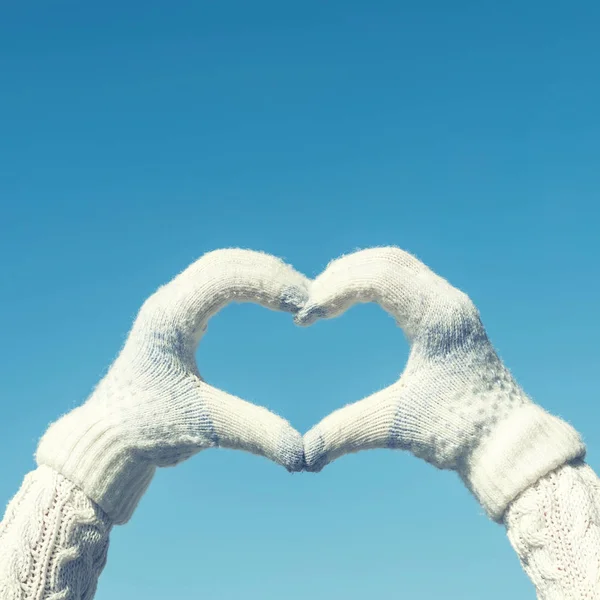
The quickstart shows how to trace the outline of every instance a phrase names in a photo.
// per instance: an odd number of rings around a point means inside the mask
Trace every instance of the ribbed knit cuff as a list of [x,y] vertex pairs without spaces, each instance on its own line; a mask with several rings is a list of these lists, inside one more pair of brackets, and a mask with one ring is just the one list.
[[465,472],[461,472],[461,476],[489,515],[494,521],[501,521],[506,508],[518,495],[551,471],[572,460],[585,455],[585,447],[579,435],[572,426],[560,419],[551,415],[535,404],[531,404],[520,408],[498,424],[491,434],[471,455]]
[[123,524],[129,520],[141,497],[147,489],[157,468],[147,463],[132,449],[127,436],[115,424],[102,419],[98,412],[90,410],[85,405],[77,408],[51,425],[41,440],[36,453],[37,465],[46,465],[54,469],[80,488],[105,511],[115,524]]

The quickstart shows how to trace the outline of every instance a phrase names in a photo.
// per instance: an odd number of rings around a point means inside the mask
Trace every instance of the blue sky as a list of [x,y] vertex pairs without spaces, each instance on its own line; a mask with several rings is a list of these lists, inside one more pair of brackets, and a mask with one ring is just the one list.
[[[597,2],[340,2],[116,2],[57,2],[5,2],[0,9],[0,251],[2,258],[0,308],[0,405],[1,504],[10,500],[31,468],[36,443],[50,421],[83,401],[116,354],[143,299],[204,252],[219,247],[240,246],[273,252],[313,277],[337,255],[370,245],[395,244],[411,251],[473,298],[501,355],[532,398],[578,427],[588,444],[590,465],[600,470],[598,351],[600,137],[599,6]],[[205,451],[180,467],[160,471],[131,522],[114,530],[108,564],[100,581],[97,600],[158,599],[176,597],[260,600],[381,597],[527,599],[535,596],[501,527],[489,522],[454,474],[438,471],[407,454],[379,450],[343,458],[319,474],[289,474],[266,460],[228,450]],[[330,411],[394,381],[403,368],[408,347],[392,320],[375,306],[358,306],[341,318],[299,330],[287,316],[245,305],[229,307],[213,319],[197,357],[206,380],[285,415],[302,433]]]

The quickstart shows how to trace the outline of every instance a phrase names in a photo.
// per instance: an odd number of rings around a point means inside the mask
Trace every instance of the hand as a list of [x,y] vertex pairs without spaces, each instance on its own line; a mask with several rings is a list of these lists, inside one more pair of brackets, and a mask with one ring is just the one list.
[[359,302],[377,302],[394,317],[407,336],[412,347],[405,371],[396,383],[370,397],[332,413],[307,433],[304,439],[307,470],[317,471],[341,455],[369,448],[395,448],[404,449],[440,468],[457,470],[492,518],[500,519],[509,502],[537,479],[567,461],[583,455],[585,450],[576,432],[566,423],[548,414],[527,397],[497,355],[488,338],[477,310],[469,298],[408,253],[395,247],[364,250],[336,260],[313,282],[308,302],[296,316],[297,324],[308,325],[320,318],[333,318]]
[[147,300],[142,307],[122,351],[106,375],[86,402],[50,426],[40,443],[37,453],[38,464],[49,465],[83,489],[117,524],[127,521],[150,482],[156,467],[175,465],[204,449],[216,446],[241,449],[270,458],[290,471],[303,469],[302,436],[284,420],[264,408],[243,401],[205,383],[197,370],[195,352],[210,317],[230,302],[255,302],[271,309],[295,313],[302,307],[308,295],[306,278],[276,258],[262,253],[240,250],[219,250],[204,256]]

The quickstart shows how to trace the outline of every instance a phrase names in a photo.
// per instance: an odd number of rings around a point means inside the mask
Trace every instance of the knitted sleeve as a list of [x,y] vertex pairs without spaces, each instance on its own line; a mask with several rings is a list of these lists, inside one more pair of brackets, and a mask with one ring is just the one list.
[[545,476],[515,499],[509,507],[504,518],[509,539],[518,556],[525,571],[536,587],[539,600],[600,600],[600,481],[592,469],[581,460],[565,465]]
[[[27,475],[19,492],[9,504],[4,518],[0,525],[0,597],[4,600],[91,600],[96,590],[97,580],[105,565],[112,523],[99,507],[74,485],[48,467],[43,466]],[[536,587],[539,600],[600,600],[600,480],[588,465],[579,461],[561,467],[544,477],[518,497],[509,507],[504,518],[509,538],[526,572]]]
[[98,578],[105,565],[112,523],[103,511],[72,483],[47,466],[42,466],[27,475],[20,490],[8,505],[4,518],[0,525],[0,599],[5,600],[91,600],[95,594]]

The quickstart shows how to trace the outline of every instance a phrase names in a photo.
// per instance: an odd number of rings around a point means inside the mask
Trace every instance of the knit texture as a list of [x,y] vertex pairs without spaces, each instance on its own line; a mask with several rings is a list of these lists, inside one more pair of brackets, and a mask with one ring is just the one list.
[[309,300],[295,318],[300,325],[308,325],[319,319],[336,317],[359,302],[377,302],[391,314],[407,335],[411,348],[405,371],[395,384],[363,400],[332,413],[304,436],[307,470],[317,471],[343,454],[369,448],[394,448],[407,450],[439,468],[456,470],[492,519],[499,520],[510,501],[548,472],[570,460],[584,455],[585,448],[577,432],[567,423],[549,414],[530,400],[497,355],[488,338],[476,307],[470,299],[411,255],[397,248],[372,248],[334,260],[313,283]]
[[301,308],[308,294],[306,278],[278,259],[262,253],[240,250],[221,250],[207,254],[148,299],[142,307],[121,353],[88,400],[53,424],[42,438],[36,456],[38,464],[52,467],[82,489],[118,524],[128,521],[158,467],[173,466],[206,448],[221,447],[241,449],[267,457],[291,471],[300,471],[304,465],[302,437],[289,423],[266,409],[241,400],[209,385],[202,380],[195,363],[195,351],[211,316],[231,301],[254,302],[275,310],[294,312]]
[[105,565],[112,523],[106,514],[79,489],[65,478],[48,467],[43,466],[27,475],[20,490],[9,504],[3,520],[0,524],[0,599],[5,600],[91,600],[95,593],[98,579]]
[[600,600],[600,480],[589,466],[579,460],[551,472],[525,491],[509,506],[504,519],[510,541],[518,555],[524,569],[536,588],[539,600]]
[[[0,599],[5,600],[91,600],[95,592],[98,578],[105,567],[111,522],[107,515],[78,488],[48,467],[41,467],[26,476],[21,489],[9,504],[0,527]],[[516,498],[507,509],[504,520],[509,538],[526,572],[536,588],[539,600],[598,600],[600,596],[600,481],[591,468],[577,460],[548,474]]]

